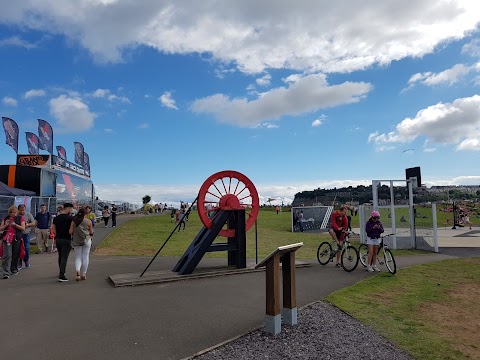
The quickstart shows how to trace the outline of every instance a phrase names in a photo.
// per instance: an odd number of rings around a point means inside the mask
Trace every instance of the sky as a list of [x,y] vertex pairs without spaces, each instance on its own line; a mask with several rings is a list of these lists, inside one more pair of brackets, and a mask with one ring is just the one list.
[[[74,141],[82,142],[90,157],[91,173],[98,198],[139,203],[144,195],[150,195],[153,201],[171,204],[194,199],[206,178],[221,170],[235,170],[247,176],[255,184],[262,203],[272,198],[289,203],[298,191],[370,184],[373,179],[405,179],[405,168],[420,166],[424,185],[480,185],[479,159],[480,145],[480,2],[468,0],[363,1],[289,0],[264,1],[260,0],[144,0],[140,2],[129,0],[20,0],[3,2],[0,17],[0,115],[14,119],[20,127],[19,153],[28,153],[24,132],[37,132],[38,118],[48,121],[54,129],[54,146],[64,146],[68,160],[73,161]],[[15,152],[0,140],[0,163],[14,164]]]

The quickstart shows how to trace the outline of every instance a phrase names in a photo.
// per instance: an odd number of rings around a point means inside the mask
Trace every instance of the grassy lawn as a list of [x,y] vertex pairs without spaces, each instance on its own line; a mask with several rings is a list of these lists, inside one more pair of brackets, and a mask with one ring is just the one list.
[[477,303],[480,293],[480,258],[469,258],[467,259],[455,259],[402,269],[393,277],[386,274],[380,274],[329,295],[326,300],[368,325],[386,337],[417,359],[480,359],[480,310]]
[[[101,255],[153,256],[172,232],[175,224],[171,223],[169,214],[159,215],[149,215],[126,222],[112,232],[110,236],[98,247],[95,253]],[[259,214],[257,221],[258,255],[260,259],[266,256],[280,246],[299,242],[303,242],[304,246],[297,251],[297,259],[316,259],[316,251],[321,241],[330,240],[327,234],[291,233],[291,212],[281,212],[277,216],[276,212],[262,209]],[[175,232],[159,256],[171,256],[180,257],[188,247],[203,226],[196,211],[190,215],[185,232]],[[255,258],[255,226],[247,232],[247,258]],[[422,254],[425,252],[408,250],[397,250],[394,255],[403,255]],[[226,251],[206,254],[210,257],[226,257]],[[226,238],[218,237],[216,242],[225,242]],[[358,240],[352,239],[353,244],[358,246]]]
[[[170,222],[170,215],[166,214],[161,216],[149,215],[124,223],[113,232],[96,250],[96,254],[105,255],[140,255],[153,256],[173,230],[175,224]],[[272,211],[260,211],[257,221],[257,234],[259,259],[265,256],[280,246],[304,241],[304,245],[297,253],[297,257],[303,259],[315,259],[317,248],[321,241],[330,238],[324,234],[291,233],[290,212],[283,212],[278,215]],[[175,232],[160,254],[162,256],[181,256],[203,226],[196,211],[190,215],[185,231]],[[255,258],[255,226],[247,232],[247,258]],[[209,253],[208,257],[226,257],[226,252]],[[227,242],[226,238],[218,237],[216,242]]]

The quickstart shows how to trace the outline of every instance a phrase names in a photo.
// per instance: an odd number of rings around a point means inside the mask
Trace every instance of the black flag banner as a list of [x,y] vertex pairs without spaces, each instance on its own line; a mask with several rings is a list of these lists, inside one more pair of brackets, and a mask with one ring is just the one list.
[[12,148],[18,155],[18,141],[19,131],[17,123],[12,119],[6,117],[2,117],[3,126],[6,138],[6,144],[12,147]]
[[31,132],[26,132],[26,140],[29,154],[34,155],[39,155],[39,139],[37,135]]
[[75,157],[74,161],[79,165],[84,166],[84,145],[79,142],[74,142],[75,153]]
[[67,160],[66,153],[66,151],[64,147],[60,146],[56,146],[57,154],[58,152],[58,157],[64,160]]
[[47,151],[51,154],[53,155],[53,130],[51,126],[47,121],[40,119],[38,119],[39,148]]
[[84,153],[84,161],[83,166],[86,172],[90,173],[90,165],[89,156],[85,151]]

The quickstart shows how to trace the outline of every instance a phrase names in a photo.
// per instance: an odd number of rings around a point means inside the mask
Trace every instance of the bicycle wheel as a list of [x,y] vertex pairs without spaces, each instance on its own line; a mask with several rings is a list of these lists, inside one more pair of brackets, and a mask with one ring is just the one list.
[[329,242],[322,242],[319,246],[317,252],[317,257],[318,261],[321,265],[325,265],[330,261],[332,252],[333,251],[331,246]]
[[368,258],[368,245],[364,244],[361,244],[358,249],[359,257],[359,259],[362,265],[365,267],[367,266]]
[[353,246],[348,246],[342,250],[341,255],[341,264],[344,270],[348,272],[354,271],[357,266],[359,261],[359,257],[357,249]]
[[396,272],[396,265],[395,260],[392,253],[389,249],[384,249],[384,258],[385,264],[388,270],[391,274],[395,274]]

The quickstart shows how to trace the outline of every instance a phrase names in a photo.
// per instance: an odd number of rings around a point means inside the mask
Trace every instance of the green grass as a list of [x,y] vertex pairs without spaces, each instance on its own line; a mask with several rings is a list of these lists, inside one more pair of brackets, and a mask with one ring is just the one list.
[[[148,215],[126,222],[112,232],[100,245],[96,250],[96,254],[107,255],[153,256],[172,232],[175,224],[171,223],[169,214],[159,215]],[[303,242],[304,246],[297,251],[297,259],[316,259],[317,246],[322,242],[331,238],[326,234],[298,233],[291,233],[291,212],[283,212],[277,215],[276,212],[261,209],[257,221],[258,255],[260,259],[266,256],[278,247],[292,243]],[[169,256],[180,257],[188,247],[203,225],[200,220],[197,213],[193,212],[190,216],[185,232],[175,232],[159,256]],[[255,227],[253,226],[247,233],[247,258],[255,258]],[[403,255],[422,254],[426,252],[407,250],[394,251],[394,255]],[[210,257],[226,257],[226,251],[206,254]],[[225,242],[226,238],[218,237],[216,242]],[[358,245],[354,238],[351,242],[357,247]]]
[[480,335],[478,331],[478,324],[480,320],[480,311],[475,301],[480,291],[480,258],[471,258],[467,259],[455,259],[402,269],[394,277],[383,273],[360,282],[352,286],[329,295],[326,300],[373,328],[417,359],[466,359],[473,354],[480,354]]
[[[104,255],[144,255],[149,256],[154,255],[173,230],[175,224],[171,223],[169,213],[161,216],[149,215],[126,222],[119,227],[97,248],[96,253]],[[271,211],[260,211],[257,221],[258,252],[260,258],[264,257],[280,246],[304,241],[304,245],[297,253],[297,257],[303,259],[316,259],[316,250],[321,241],[328,239],[328,235],[322,234],[291,233],[290,213],[285,212],[278,215]],[[175,232],[162,251],[160,256],[181,256],[203,226],[196,211],[190,215],[185,232]],[[247,233],[247,258],[255,258],[255,225]],[[226,252],[209,253],[208,257],[226,257]],[[226,242],[226,238],[218,237],[215,242]]]

